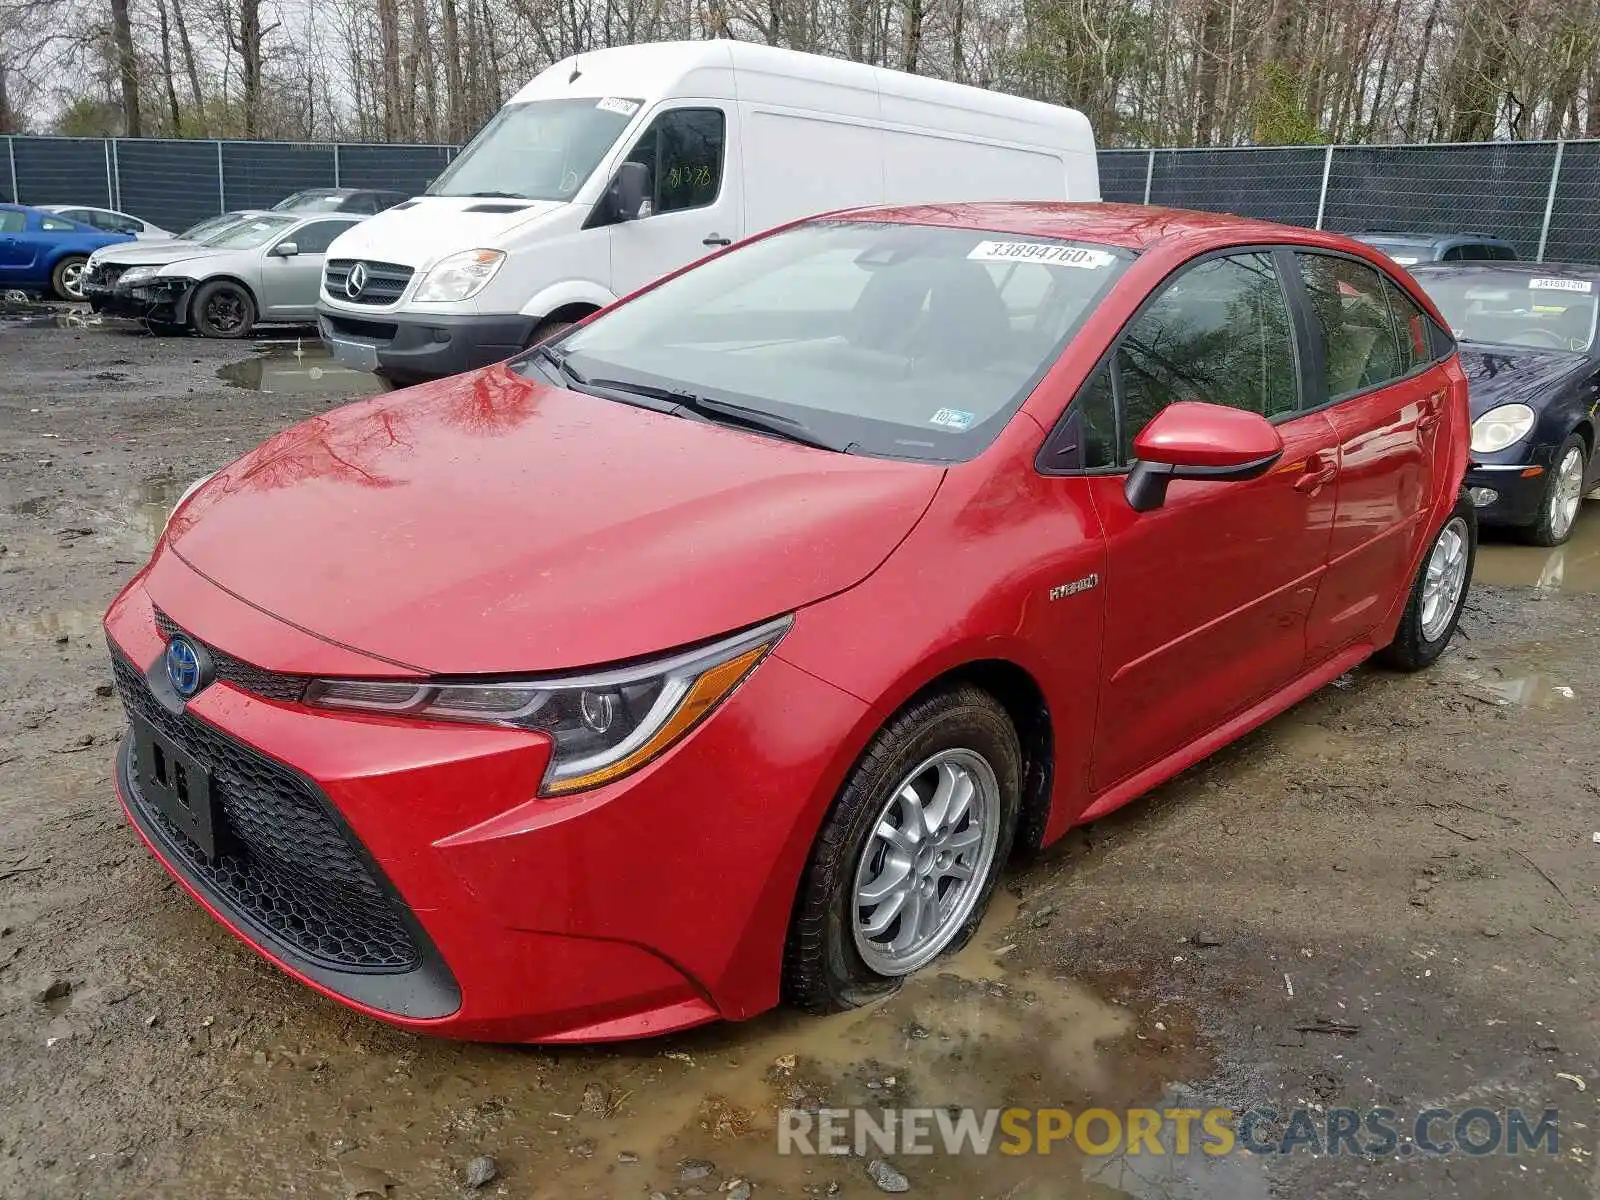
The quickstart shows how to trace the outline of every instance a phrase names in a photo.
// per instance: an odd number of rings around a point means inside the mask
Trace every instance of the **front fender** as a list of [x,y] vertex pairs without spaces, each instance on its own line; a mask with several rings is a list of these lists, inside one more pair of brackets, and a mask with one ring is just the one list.
[[540,320],[559,309],[572,305],[586,305],[597,309],[608,306],[617,300],[617,296],[595,281],[576,279],[560,281],[545,288],[534,294],[520,309],[520,314]]

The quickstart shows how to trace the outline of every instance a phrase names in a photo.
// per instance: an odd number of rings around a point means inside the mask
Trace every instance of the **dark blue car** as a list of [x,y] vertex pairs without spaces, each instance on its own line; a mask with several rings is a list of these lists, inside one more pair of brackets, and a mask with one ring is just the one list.
[[108,233],[69,218],[21,205],[0,204],[0,291],[13,289],[51,294],[66,300],[82,300],[81,284],[85,263],[91,252],[105,246],[135,240],[129,235]]
[[1600,266],[1497,262],[1413,267],[1411,272],[1437,304],[1459,342],[1462,362],[1469,380],[1472,427],[1471,464],[1466,481],[1482,523],[1516,527],[1533,543],[1553,547],[1569,537],[1585,496],[1600,483],[1600,461],[1596,455],[1596,411],[1600,404],[1600,350],[1596,336],[1600,307]]

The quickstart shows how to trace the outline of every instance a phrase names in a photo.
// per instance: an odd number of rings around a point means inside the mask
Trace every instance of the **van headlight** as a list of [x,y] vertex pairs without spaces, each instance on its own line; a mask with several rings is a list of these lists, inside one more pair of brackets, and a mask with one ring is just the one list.
[[479,293],[496,274],[506,257],[503,251],[487,249],[476,249],[450,255],[444,258],[426,273],[418,287],[413,299],[420,302],[455,302],[467,300]]
[[608,782],[638,769],[677,742],[731,694],[788,631],[793,617],[787,616],[707,646],[627,668],[541,680],[437,683],[318,679],[308,686],[303,701],[309,705],[413,718],[495,724],[547,733],[555,744],[539,793],[548,796],[569,793]]
[[1531,431],[1537,416],[1530,406],[1520,403],[1510,403],[1495,407],[1476,419],[1471,426],[1471,451],[1478,453],[1490,453],[1505,449],[1523,438]]

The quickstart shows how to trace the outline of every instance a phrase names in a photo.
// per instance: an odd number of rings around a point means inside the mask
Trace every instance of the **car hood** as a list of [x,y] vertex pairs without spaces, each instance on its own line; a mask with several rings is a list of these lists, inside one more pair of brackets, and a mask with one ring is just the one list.
[[96,251],[91,257],[96,265],[105,264],[122,266],[160,264],[207,249],[194,243],[172,238],[166,238],[161,240],[150,242],[131,241],[126,244],[109,247]]
[[[428,268],[447,254],[482,247],[499,249],[502,238],[516,227],[563,206],[558,202],[446,196],[422,196],[414,199],[406,208],[383,210],[340,235],[331,245],[327,257],[387,261],[418,268]],[[475,211],[514,207],[513,211]]]
[[843,455],[544,386],[498,366],[333,410],[285,431],[223,470],[174,515],[166,544],[195,571],[261,610],[327,639],[407,667],[440,674],[535,672],[596,665],[660,652],[748,626],[850,587],[877,568],[925,512],[944,473],[940,468]]
[[1517,402],[1540,408],[1562,384],[1585,369],[1588,359],[1577,352],[1512,347],[1462,346],[1460,351],[1461,364],[1468,377],[1470,411],[1474,419],[1498,405]]

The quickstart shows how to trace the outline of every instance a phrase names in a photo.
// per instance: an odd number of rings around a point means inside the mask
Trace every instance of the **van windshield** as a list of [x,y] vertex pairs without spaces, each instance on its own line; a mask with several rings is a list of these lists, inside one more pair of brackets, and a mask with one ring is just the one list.
[[[596,317],[555,345],[568,381],[607,396],[636,395],[699,414],[739,412],[744,423],[774,424],[817,443],[880,456],[947,462],[971,458],[991,442],[1057,357],[1068,338],[1119,276],[1130,255],[1109,247],[961,228],[839,220],[804,224],[718,256]],[[556,361],[547,353],[524,362],[523,371],[543,370]]]
[[641,101],[614,97],[533,101],[503,106],[428,190],[428,195],[497,197],[560,201],[570,200],[614,143],[641,105]]

